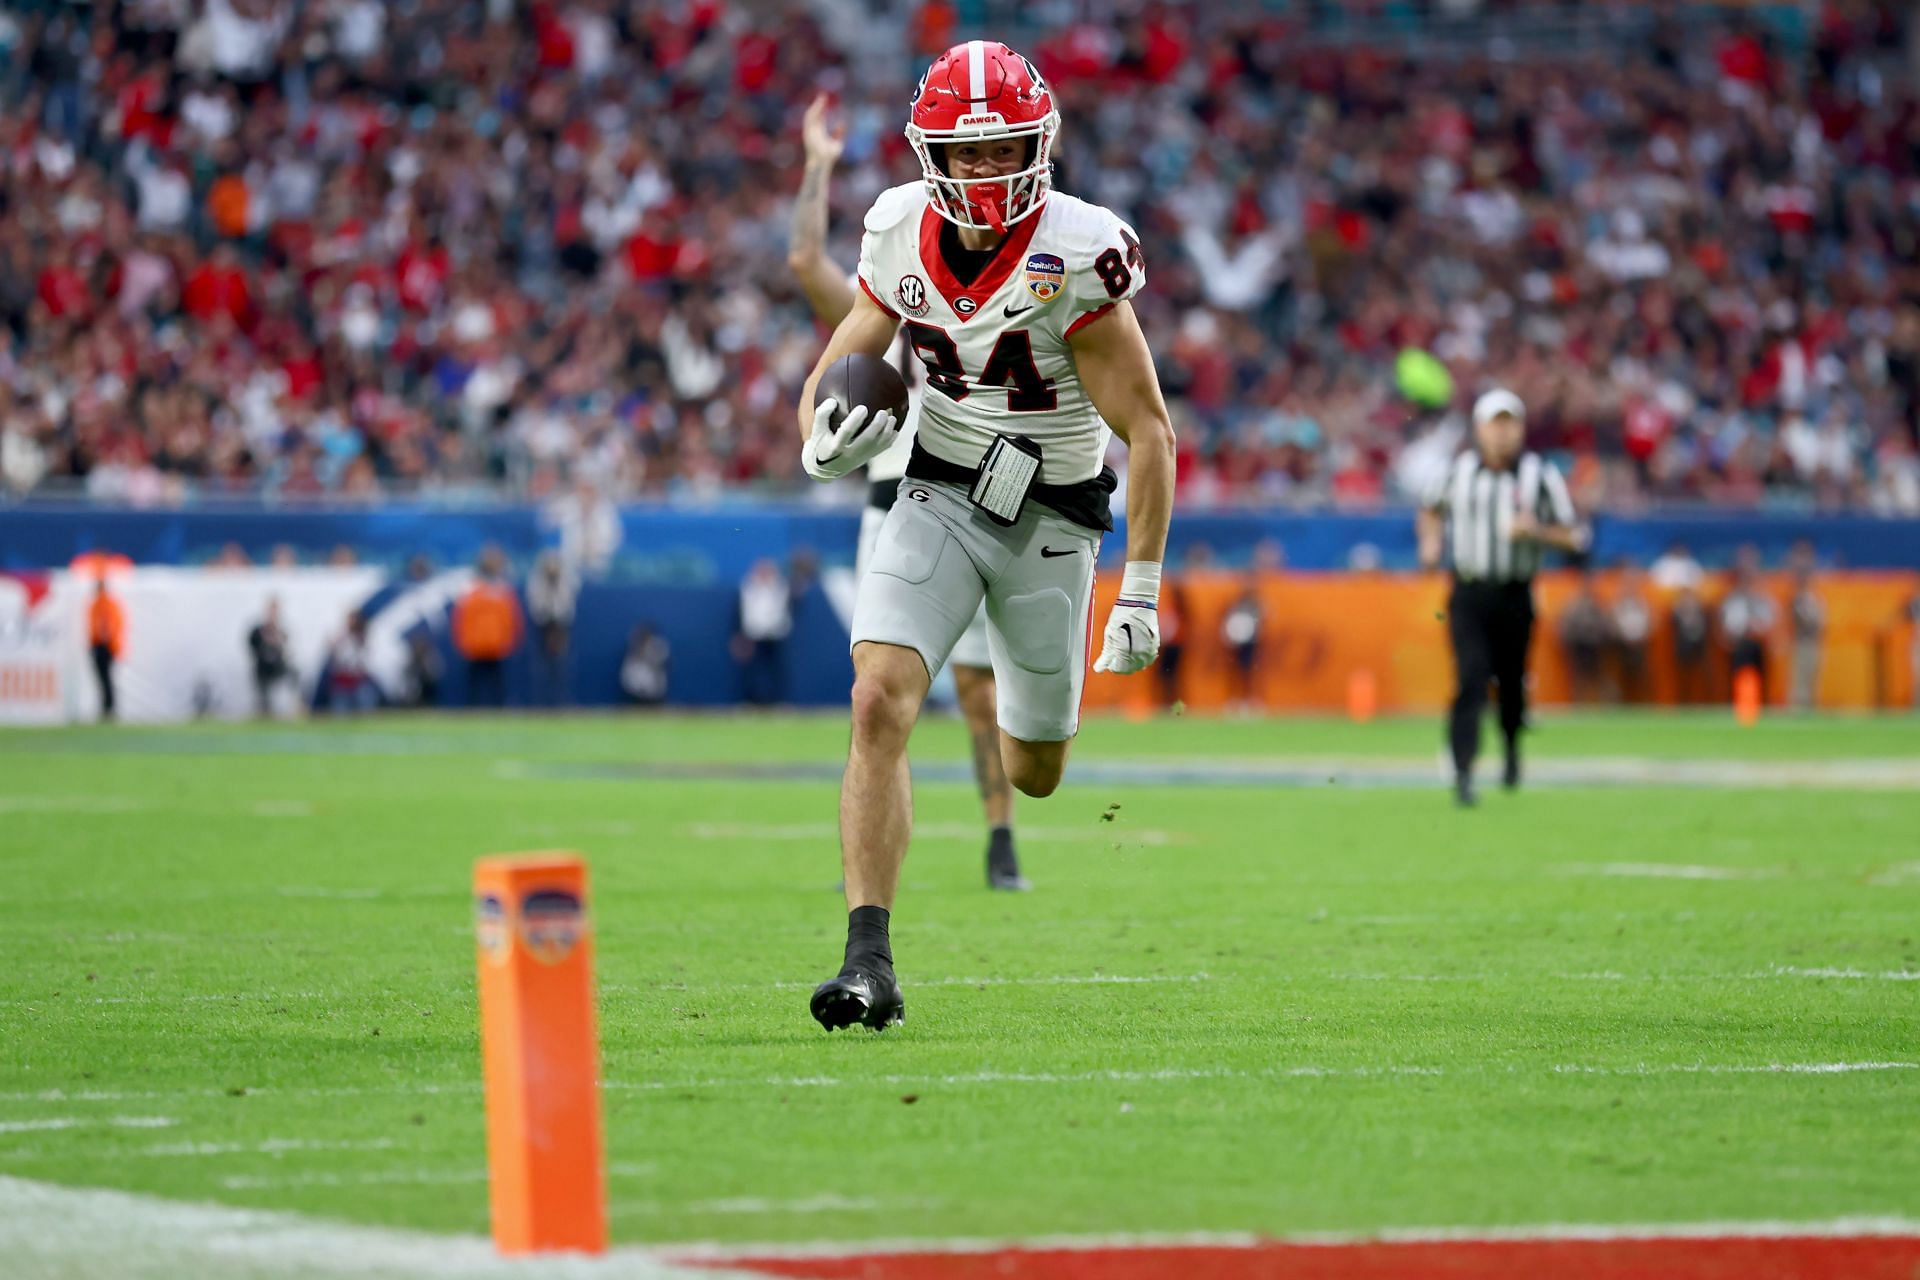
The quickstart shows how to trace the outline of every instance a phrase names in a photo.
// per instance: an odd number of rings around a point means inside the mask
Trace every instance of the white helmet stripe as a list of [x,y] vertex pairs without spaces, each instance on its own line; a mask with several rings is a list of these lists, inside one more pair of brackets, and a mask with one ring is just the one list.
[[976,39],[968,42],[968,55],[970,67],[970,99],[977,104],[986,98],[986,63],[983,40]]

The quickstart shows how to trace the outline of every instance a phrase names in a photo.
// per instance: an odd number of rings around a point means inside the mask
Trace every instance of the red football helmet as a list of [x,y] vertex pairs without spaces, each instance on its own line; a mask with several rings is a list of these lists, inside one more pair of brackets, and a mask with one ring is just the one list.
[[[942,216],[962,227],[1000,232],[1041,209],[1051,187],[1051,149],[1061,124],[1050,90],[1034,65],[1004,43],[973,40],[954,46],[934,61],[917,88],[905,133],[921,163],[931,203]],[[1012,175],[967,179],[952,178],[943,163],[946,144],[1035,138],[1027,167]]]

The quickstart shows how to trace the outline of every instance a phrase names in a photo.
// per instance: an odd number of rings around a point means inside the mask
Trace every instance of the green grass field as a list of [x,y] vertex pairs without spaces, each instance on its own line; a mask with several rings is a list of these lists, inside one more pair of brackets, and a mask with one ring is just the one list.
[[1920,1212],[1920,722],[1775,718],[1747,732],[1718,715],[1549,718],[1530,743],[1539,786],[1456,813],[1440,784],[1433,721],[1091,721],[1061,793],[1019,811],[1032,895],[985,893],[977,812],[956,723],[930,718],[916,740],[918,822],[893,932],[910,1018],[895,1032],[824,1035],[805,1013],[807,990],[837,967],[844,924],[832,823],[844,718],[400,719],[265,728],[93,729],[0,735],[0,1174],[439,1231],[487,1229],[470,896],[471,861],[491,851],[577,848],[593,867],[614,1232],[622,1241],[760,1241],[1243,1229],[1278,1233],[1411,1226],[1783,1219]]

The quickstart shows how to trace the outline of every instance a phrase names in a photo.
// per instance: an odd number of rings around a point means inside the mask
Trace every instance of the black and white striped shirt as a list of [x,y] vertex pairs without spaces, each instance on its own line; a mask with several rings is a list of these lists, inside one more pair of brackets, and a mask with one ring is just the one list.
[[1573,526],[1576,518],[1568,489],[1557,469],[1534,452],[1524,452],[1511,470],[1498,471],[1487,468],[1476,450],[1459,455],[1429,497],[1427,508],[1446,514],[1449,521],[1447,541],[1456,578],[1463,581],[1528,582],[1540,568],[1541,546],[1533,541],[1515,542],[1511,535],[1515,514],[1529,510],[1540,525]]

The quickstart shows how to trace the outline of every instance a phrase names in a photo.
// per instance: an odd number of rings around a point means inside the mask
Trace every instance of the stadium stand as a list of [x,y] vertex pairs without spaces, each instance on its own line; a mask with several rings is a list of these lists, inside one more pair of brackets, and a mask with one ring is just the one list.
[[1451,370],[1455,401],[1495,378],[1516,387],[1589,508],[1700,501],[1920,513],[1920,127],[1913,14],[1893,1],[1827,6],[1817,28],[1771,25],[1767,5],[1707,26],[1687,17],[1718,6],[1609,5],[1590,41],[1550,38],[1573,10],[1512,4],[1298,5],[1002,5],[446,0],[121,0],[117,4],[15,3],[0,29],[0,493],[72,493],[145,506],[216,494],[370,501],[393,491],[551,498],[579,471],[620,499],[799,488],[790,406],[819,340],[783,269],[785,202],[797,179],[799,110],[819,87],[835,90],[851,130],[835,215],[835,252],[848,263],[863,203],[911,170],[898,126],[912,77],[961,22],[1006,17],[1058,85],[1069,122],[1060,185],[1120,210],[1144,232],[1155,280],[1141,309],[1183,432],[1182,497],[1187,503],[1378,504],[1415,492],[1460,436],[1455,404],[1416,405],[1394,382],[1401,351],[1429,351]]

